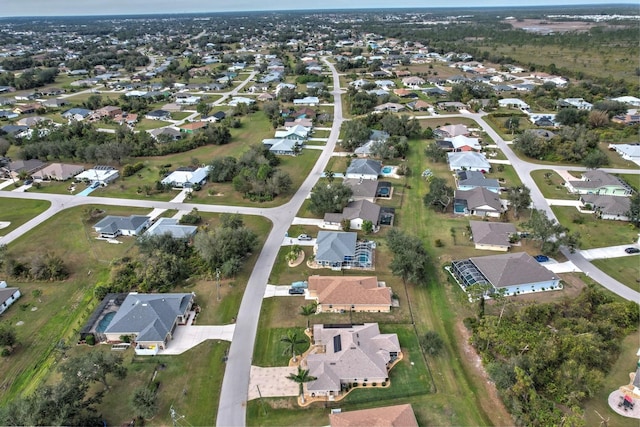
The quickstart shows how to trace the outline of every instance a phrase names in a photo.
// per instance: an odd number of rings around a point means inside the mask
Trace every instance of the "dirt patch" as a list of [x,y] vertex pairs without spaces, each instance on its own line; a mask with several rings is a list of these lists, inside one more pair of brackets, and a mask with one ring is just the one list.
[[517,29],[522,29],[526,31],[545,34],[552,33],[577,32],[586,32],[596,25],[603,25],[603,23],[596,24],[595,22],[577,21],[554,21],[535,19],[523,19],[521,20],[506,20],[502,23],[506,23]]
[[[469,342],[471,334],[463,324],[461,320],[456,323],[459,338],[458,342],[459,349],[465,356],[463,362],[471,372],[473,376],[481,378],[484,386],[484,397],[481,401],[484,411],[490,418],[493,424],[499,426],[509,426],[514,424],[512,419],[498,395],[497,389],[482,365],[482,360],[474,348]],[[478,393],[482,393],[481,389]]]

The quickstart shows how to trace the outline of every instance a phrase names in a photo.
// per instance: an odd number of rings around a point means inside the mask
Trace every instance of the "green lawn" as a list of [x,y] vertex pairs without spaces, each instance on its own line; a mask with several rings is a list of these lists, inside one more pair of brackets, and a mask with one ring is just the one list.
[[522,183],[518,175],[512,165],[492,164],[492,168],[490,173],[486,174],[487,178],[493,178],[498,179],[503,186],[512,187],[521,185]]
[[171,114],[171,118],[174,120],[181,120],[185,119],[193,113],[189,112],[182,111],[180,112],[172,112]]
[[[580,196],[569,193],[564,185],[564,179],[554,171],[550,170],[536,170],[531,173],[532,177],[545,198],[555,199],[578,200]],[[547,178],[547,173],[550,176]]]
[[4,228],[0,228],[0,236],[3,236],[14,230],[18,227],[40,214],[50,207],[50,202],[38,200],[14,199],[7,199],[3,198],[0,204],[0,222],[9,222],[10,224]]
[[640,175],[638,174],[618,174],[619,178],[620,177],[632,187],[636,191],[640,191]]
[[640,293],[640,282],[638,281],[640,278],[640,258],[637,256],[632,256],[630,257],[624,257],[594,260],[592,263],[607,274],[629,287]]
[[[598,219],[590,214],[583,214],[577,211],[575,207],[552,206],[552,209],[559,222],[566,227],[572,232],[579,232],[581,237],[580,249],[586,249],[626,244],[635,242],[637,239],[637,230],[630,223],[619,221],[614,221]],[[582,221],[581,224],[573,221]]]

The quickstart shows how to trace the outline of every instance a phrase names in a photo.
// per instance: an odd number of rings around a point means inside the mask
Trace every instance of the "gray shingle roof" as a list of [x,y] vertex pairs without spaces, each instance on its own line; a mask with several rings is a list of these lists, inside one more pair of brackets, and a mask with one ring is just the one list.
[[351,232],[341,232],[319,231],[316,242],[317,247],[316,256],[316,260],[323,262],[330,262],[334,263],[343,262],[345,256],[355,256],[356,243],[357,239],[357,233]]
[[457,200],[466,201],[467,207],[469,209],[474,209],[486,205],[498,211],[502,210],[502,205],[498,195],[482,187],[477,187],[471,190],[456,190],[453,197]]
[[351,197],[358,198],[373,198],[376,196],[379,183],[378,181],[368,180],[363,180],[351,178],[343,179],[343,184],[351,188],[353,193]]
[[381,162],[373,160],[367,159],[354,159],[351,163],[347,169],[346,174],[358,174],[373,175],[377,176],[380,174],[382,167]]
[[143,224],[151,218],[147,216],[133,215],[128,217],[120,216],[113,216],[109,215],[93,226],[98,232],[108,232],[120,230],[136,230]]
[[525,252],[469,258],[478,269],[490,282],[496,288],[535,283],[557,279],[554,273],[544,267],[532,257]]
[[150,235],[161,235],[170,234],[174,238],[178,239],[179,238],[184,239],[189,238],[195,234],[197,230],[197,226],[187,225],[180,225],[178,220],[173,218],[160,218],[147,230],[145,234]]
[[603,195],[587,194],[580,197],[584,203],[589,203],[602,213],[612,215],[625,215],[629,212],[631,205],[630,198],[621,196]]
[[374,225],[378,224],[380,213],[380,206],[374,203],[372,203],[366,200],[360,200],[351,202],[344,208],[342,213],[327,213],[324,217],[325,221],[332,222],[339,222],[345,219],[351,220],[360,218],[361,219],[371,221]]
[[171,330],[178,316],[184,315],[187,311],[194,295],[187,293],[161,294],[144,294],[130,293],[125,299],[105,331],[108,334],[137,334],[137,341],[146,342],[163,341]]
[[517,232],[514,225],[509,223],[497,223],[482,221],[470,221],[470,225],[474,243],[478,244],[502,246],[510,247],[509,237]]
[[500,188],[500,185],[497,179],[490,179],[486,178],[482,172],[476,171],[458,171],[458,186],[470,186],[490,188]]

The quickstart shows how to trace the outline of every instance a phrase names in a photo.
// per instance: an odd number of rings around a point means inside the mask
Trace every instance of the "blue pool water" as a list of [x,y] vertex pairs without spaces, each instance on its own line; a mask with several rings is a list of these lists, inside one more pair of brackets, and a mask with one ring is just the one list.
[[77,194],[77,196],[87,196],[96,189],[90,186],[85,189]]
[[382,196],[388,196],[389,194],[389,189],[385,187],[381,188],[380,187],[379,194]]
[[115,316],[116,312],[110,312],[105,314],[103,318],[101,319],[96,327],[96,332],[103,333],[109,325],[113,317]]
[[368,255],[364,254],[363,254],[359,256],[359,262],[365,264],[369,262],[369,258]]
[[394,169],[390,166],[386,166],[382,168],[382,173],[386,174],[390,174],[393,170]]

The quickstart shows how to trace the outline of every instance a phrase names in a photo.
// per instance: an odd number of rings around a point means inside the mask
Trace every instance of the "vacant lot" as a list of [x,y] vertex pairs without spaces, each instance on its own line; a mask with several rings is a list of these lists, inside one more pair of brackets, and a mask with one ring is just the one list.
[[17,199],[6,199],[2,198],[0,204],[0,222],[8,222],[9,224],[5,227],[0,229],[0,236],[4,236],[26,222],[35,217],[49,208],[51,202],[45,201]]
[[545,198],[555,199],[578,200],[579,196],[574,194],[570,194],[564,186],[564,179],[554,171],[549,169],[550,170],[537,170],[532,172],[531,175]]
[[607,274],[629,287],[639,292],[640,292],[640,257],[636,256],[632,256],[630,257],[611,258],[607,259],[595,260],[592,263]]
[[575,207],[569,207],[553,206],[552,209],[558,220],[558,222],[568,228],[572,232],[579,232],[581,237],[580,249],[586,249],[618,245],[635,242],[637,238],[637,231],[630,223],[619,221],[602,220],[595,217],[591,214],[586,214],[580,213]]

